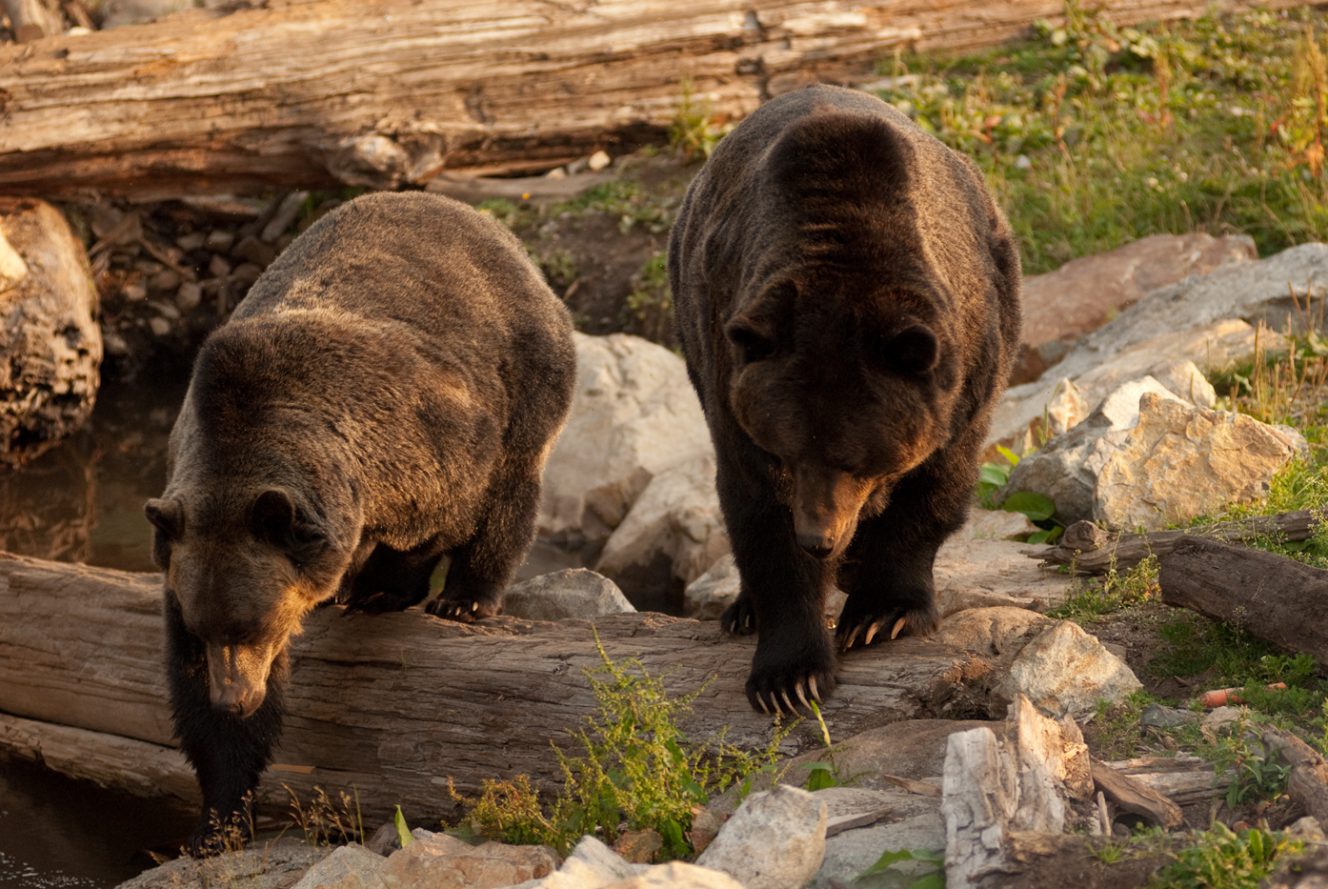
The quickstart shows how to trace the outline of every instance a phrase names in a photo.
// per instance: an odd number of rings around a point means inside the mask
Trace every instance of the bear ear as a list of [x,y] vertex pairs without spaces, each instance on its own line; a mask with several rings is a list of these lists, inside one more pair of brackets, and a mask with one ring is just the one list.
[[924,375],[930,373],[937,365],[940,355],[939,343],[933,331],[924,324],[916,323],[908,326],[891,336],[884,345],[883,357],[888,365],[899,372],[916,375]]
[[283,550],[298,562],[305,560],[324,548],[327,537],[319,526],[305,517],[298,509],[288,492],[274,488],[263,491],[255,500],[250,510],[249,525],[254,536]]
[[154,498],[146,502],[144,510],[146,517],[155,528],[168,539],[177,540],[181,537],[184,527],[184,515],[181,501],[177,499],[168,499]]

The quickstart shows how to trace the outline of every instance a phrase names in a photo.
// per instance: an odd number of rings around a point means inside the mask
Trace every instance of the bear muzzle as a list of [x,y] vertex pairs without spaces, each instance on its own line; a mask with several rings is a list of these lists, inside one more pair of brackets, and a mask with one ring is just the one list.
[[210,699],[213,707],[230,713],[240,718],[247,718],[257,711],[266,697],[268,677],[277,654],[278,645],[222,645],[210,643],[206,646]]

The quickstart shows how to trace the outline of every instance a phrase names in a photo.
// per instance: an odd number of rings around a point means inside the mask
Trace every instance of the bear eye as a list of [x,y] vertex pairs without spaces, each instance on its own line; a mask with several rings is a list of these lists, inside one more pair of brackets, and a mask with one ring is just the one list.
[[760,333],[753,328],[745,325],[733,325],[726,330],[726,334],[729,339],[737,348],[742,364],[748,364],[766,359],[774,355],[775,347],[774,340]]

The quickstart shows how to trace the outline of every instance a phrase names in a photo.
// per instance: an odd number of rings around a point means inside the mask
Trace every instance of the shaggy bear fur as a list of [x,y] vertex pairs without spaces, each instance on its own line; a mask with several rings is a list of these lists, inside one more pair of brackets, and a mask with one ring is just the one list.
[[933,595],[933,563],[938,547],[966,518],[991,408],[1004,386],[1019,336],[1019,261],[1010,230],[971,163],[926,134],[895,109],[864,93],[816,85],[764,104],[721,142],[688,191],[670,239],[669,270],[682,346],[718,455],[717,487],[743,586],[739,597],[722,618],[727,631],[760,634],[746,693],[758,708],[791,711],[832,691],[836,659],[821,616],[825,594],[837,582],[848,595],[833,640],[842,651],[906,631],[926,634],[939,622]]
[[354,611],[402,610],[427,598],[430,575],[445,554],[451,558],[445,594],[426,606],[435,615],[466,621],[498,613],[503,591],[532,539],[543,464],[569,408],[576,368],[570,319],[513,236],[496,222],[453,200],[418,193],[369,195],[346,204],[308,228],[260,277],[228,323],[209,336],[198,355],[188,393],[170,438],[167,490],[145,508],[155,528],[154,557],[164,571],[169,683],[176,731],[204,792],[203,819],[192,846],[206,852],[217,822],[240,820],[280,731],[287,644],[311,608],[338,595]]

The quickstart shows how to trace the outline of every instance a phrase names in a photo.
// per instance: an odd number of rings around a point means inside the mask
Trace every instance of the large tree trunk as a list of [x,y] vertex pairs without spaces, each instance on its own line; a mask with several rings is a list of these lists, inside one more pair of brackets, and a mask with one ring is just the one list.
[[[765,98],[811,80],[861,80],[896,48],[963,50],[1011,39],[1037,19],[1062,17],[1063,0],[999,0],[993,3],[875,0],[852,4],[783,0],[754,4],[732,0],[585,0],[573,4],[520,0],[497,4],[446,0],[275,0],[263,8],[224,13],[200,10],[145,25],[0,48],[0,193],[70,196],[94,191],[144,196],[344,183],[386,188],[425,183],[445,168],[484,171],[546,168],[601,148],[661,140],[686,89],[720,121],[745,115]],[[1120,23],[1187,16],[1215,8],[1300,5],[1287,0],[1259,3],[1225,0],[1123,0],[1104,7]]]
[[[771,737],[771,721],[750,710],[743,691],[754,640],[722,637],[719,625],[644,613],[556,623],[500,618],[466,627],[414,611],[343,618],[341,608],[329,607],[313,613],[295,646],[286,725],[279,751],[259,793],[261,800],[285,808],[284,783],[307,797],[312,787],[356,788],[366,818],[385,816],[398,802],[414,820],[450,815],[456,809],[445,788],[450,776],[462,792],[473,793],[483,779],[527,773],[546,786],[559,784],[560,772],[549,741],[575,753],[572,735],[596,709],[586,672],[602,664],[597,645],[619,666],[637,660],[677,694],[701,690],[687,728],[692,738],[706,739],[728,726],[727,740],[749,748],[763,747]],[[172,730],[164,693],[159,577],[0,555],[0,748],[61,771],[140,794],[195,796],[194,780],[181,755],[171,747]],[[845,658],[839,691],[824,710],[836,738],[906,717],[955,715],[970,717],[987,703],[996,660],[925,640],[901,639]],[[801,726],[787,741],[788,753],[820,743],[815,723]]]

